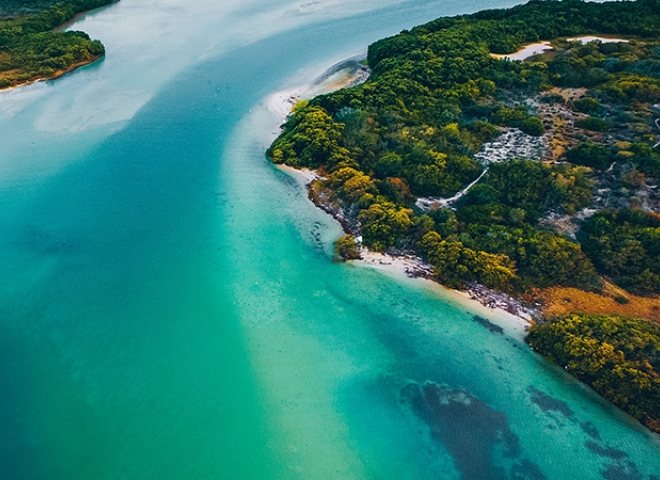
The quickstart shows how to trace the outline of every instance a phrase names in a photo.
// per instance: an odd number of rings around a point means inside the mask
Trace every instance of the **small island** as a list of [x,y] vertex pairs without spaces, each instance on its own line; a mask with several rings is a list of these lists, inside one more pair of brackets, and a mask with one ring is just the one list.
[[473,291],[481,300],[505,295],[538,312],[527,342],[537,351],[549,357],[654,430],[660,432],[660,378],[657,372],[657,353],[660,342],[660,199],[658,195],[660,115],[660,2],[656,0],[592,3],[576,0],[532,1],[522,6],[436,20],[369,46],[367,62],[372,74],[361,84],[297,103],[267,155],[277,164],[315,170],[317,175],[309,185],[309,198],[340,221],[346,233],[337,243],[338,256],[350,261],[369,251],[419,260],[413,274],[429,275],[446,286]]
[[86,33],[77,31],[57,31],[56,29],[83,12],[113,3],[118,0],[0,0],[0,89],[10,88],[39,81],[57,78],[71,71],[100,59],[105,55],[105,48],[100,41],[91,39]]

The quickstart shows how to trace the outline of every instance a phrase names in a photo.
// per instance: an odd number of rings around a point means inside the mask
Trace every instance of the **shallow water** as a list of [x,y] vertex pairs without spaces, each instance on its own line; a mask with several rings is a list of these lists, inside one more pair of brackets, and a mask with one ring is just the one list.
[[315,78],[326,66],[360,52],[371,41],[441,15],[509,4],[505,1],[325,1],[300,5],[296,2],[205,2],[126,0],[86,17],[74,25],[105,41],[108,59],[56,81],[0,94],[0,431],[0,479],[227,478],[515,478],[645,479],[660,470],[658,438],[532,353],[522,343],[518,332],[479,318],[417,283],[395,281],[375,271],[330,262],[329,245],[339,228],[309,203],[297,182],[268,165],[262,154],[281,120],[267,105],[270,93]]

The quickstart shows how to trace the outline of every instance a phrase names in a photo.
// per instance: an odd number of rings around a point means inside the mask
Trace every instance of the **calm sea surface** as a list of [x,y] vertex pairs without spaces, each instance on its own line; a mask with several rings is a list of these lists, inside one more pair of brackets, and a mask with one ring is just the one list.
[[340,233],[336,225],[308,202],[300,185],[267,163],[263,153],[281,121],[267,100],[276,91],[313,80],[326,66],[361,52],[372,41],[442,15],[510,5],[511,1],[390,0],[250,1],[125,0],[86,16],[72,26],[104,41],[109,54],[104,61],[52,82],[0,93],[0,479],[530,479],[657,479],[660,471],[660,440],[526,348],[517,329],[480,318],[414,282],[398,282],[377,272],[330,262],[330,242]]

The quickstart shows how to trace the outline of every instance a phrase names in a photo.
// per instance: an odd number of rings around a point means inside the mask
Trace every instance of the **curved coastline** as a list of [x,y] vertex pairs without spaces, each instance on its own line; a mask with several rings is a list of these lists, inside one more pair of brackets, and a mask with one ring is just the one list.
[[96,56],[88,60],[73,64],[64,69],[58,70],[48,77],[38,77],[26,80],[17,84],[4,87],[0,87],[0,92],[4,92],[13,90],[42,82],[46,82],[56,80],[75,71],[101,62],[105,58],[105,54]]
[[[421,258],[410,255],[391,255],[372,251],[362,245],[361,250],[361,259],[347,261],[348,264],[378,271],[400,282],[413,282],[445,300],[458,305],[477,315],[483,315],[499,323],[508,325],[521,336],[539,315],[539,311],[505,294],[477,285],[465,290],[450,289],[432,278],[433,267],[426,263]],[[316,96],[359,84],[367,79],[359,69],[357,75],[341,74],[343,70],[350,69],[362,59],[354,56],[340,62],[327,66],[322,74],[309,78],[300,78],[296,85],[271,94],[265,102],[270,111],[280,116],[283,124],[298,101],[311,99]],[[274,164],[275,168],[294,178],[302,189],[307,191],[311,182],[320,177],[319,173],[314,170]],[[325,212],[337,222],[346,233],[350,233],[341,217],[320,202],[311,200],[317,208]],[[341,81],[327,82],[340,74]],[[280,132],[272,132],[276,136]]]
[[[588,292],[596,291],[600,292],[607,278],[643,292],[655,292],[652,280],[648,285],[639,280],[631,279],[599,262],[603,256],[614,258],[619,252],[606,250],[606,254],[599,253],[601,238],[609,238],[606,233],[594,232],[593,226],[601,217],[613,224],[617,222],[622,223],[630,208],[651,209],[651,213],[641,213],[630,222],[636,225],[657,225],[650,220],[653,213],[649,203],[639,207],[624,202],[617,213],[596,213],[595,219],[586,221],[580,231],[576,231],[572,242],[564,232],[558,228],[553,232],[544,231],[543,214],[565,208],[569,215],[580,207],[587,207],[599,200],[593,189],[595,181],[577,167],[549,166],[532,162],[542,157],[522,156],[526,159],[510,163],[489,177],[491,193],[480,198],[475,192],[475,206],[468,201],[458,206],[457,213],[442,211],[424,217],[411,208],[412,201],[410,192],[419,193],[440,191],[452,172],[445,172],[445,165],[436,166],[432,173],[425,165],[433,163],[437,152],[446,152],[447,159],[453,151],[449,146],[453,141],[449,138],[441,137],[427,153],[427,157],[417,156],[417,144],[429,146],[411,134],[410,140],[399,148],[401,136],[407,137],[408,131],[406,121],[394,122],[389,109],[399,104],[399,118],[408,119],[418,127],[421,134],[430,136],[437,131],[432,128],[437,122],[436,111],[425,106],[445,101],[451,98],[444,90],[432,89],[433,95],[411,94],[401,86],[410,80],[411,73],[410,66],[417,65],[420,58],[416,49],[420,45],[426,45],[428,30],[437,31],[433,40],[443,39],[450,41],[461,54],[456,57],[459,63],[464,59],[471,36],[460,23],[455,21],[457,27],[466,37],[453,37],[454,31],[446,30],[446,24],[441,21],[441,26],[423,27],[417,34],[417,44],[405,32],[396,37],[373,44],[369,47],[369,63],[377,73],[367,85],[316,98],[309,102],[297,104],[289,119],[284,125],[282,133],[268,150],[266,155],[275,163],[285,163],[295,167],[302,166],[318,170],[322,177],[308,186],[309,198],[320,208],[335,217],[347,233],[336,244],[337,254],[345,259],[353,259],[367,256],[367,264],[388,270],[402,271],[409,276],[419,276],[437,279],[456,288],[468,288],[475,283],[481,283],[497,290],[519,293],[523,301],[532,302],[540,308],[545,303],[534,297],[538,289],[548,285],[572,286]],[[650,356],[629,370],[643,378],[645,382],[624,378],[620,374],[612,377],[610,364],[602,363],[590,369],[590,376],[575,374],[577,378],[589,383],[589,378],[596,378],[608,385],[608,389],[596,388],[605,397],[637,418],[653,430],[657,430],[657,404],[654,390],[658,379]],[[492,38],[499,38],[508,49],[515,49],[521,43],[508,41],[489,30],[492,35],[484,48],[474,49],[474,57],[483,59],[481,66],[487,72],[492,65],[495,71],[506,70],[505,75],[525,81],[524,69],[534,69],[534,65],[516,64],[494,61],[485,54],[489,51],[502,50],[502,45],[493,42]],[[557,44],[557,54],[543,59],[550,72],[552,66],[574,56],[576,51],[573,47],[577,43],[591,43],[587,48],[606,54],[613,53],[607,50],[601,51],[602,43],[627,43],[625,39],[583,36],[569,38]],[[644,4],[642,0],[629,13],[621,6],[617,12],[630,21],[626,25],[617,27],[616,32],[628,34],[633,26],[651,36],[656,31],[651,21],[643,31],[646,12],[638,7]],[[521,116],[529,115],[519,125],[523,132],[535,136],[542,136],[547,127],[554,126],[554,115],[551,122],[546,117],[522,112]],[[419,81],[415,84],[419,92],[427,92],[429,84],[434,85],[439,75],[432,76],[429,72],[437,73],[433,60],[421,65],[415,72]],[[593,25],[568,22],[549,35],[557,38],[574,33],[580,25],[580,31],[590,31]],[[551,171],[554,167],[559,175],[569,170],[575,174],[574,187],[567,188],[556,183]],[[437,71],[447,73],[447,78],[456,79],[451,65],[442,63],[448,49],[440,43],[434,58],[445,68]],[[630,358],[648,350],[640,340],[639,349],[627,352],[625,347],[616,351],[617,358],[612,360],[613,364],[623,363],[627,354]],[[548,89],[547,85],[566,86],[560,80],[553,83],[551,75],[546,77],[540,75],[537,87],[540,92]],[[525,178],[524,171],[539,171],[544,179],[536,183],[525,180],[521,184],[518,179]],[[393,253],[397,258],[368,253],[360,255],[364,237],[364,243],[375,250]],[[551,201],[545,192],[547,188],[565,191],[565,200]],[[447,92],[459,92],[463,87],[462,80],[447,80]],[[472,65],[464,71],[464,78],[476,79],[481,77],[479,69]],[[652,252],[652,247],[640,242],[645,247],[640,249],[639,258],[642,264],[653,264],[652,260],[646,260],[647,251]],[[632,268],[638,279],[657,276],[656,271]],[[657,341],[657,324],[655,330],[648,324],[646,319],[640,319],[640,324],[651,329],[650,349]],[[402,258],[402,253],[412,253],[428,260],[436,269],[428,268],[417,258]],[[632,41],[632,48],[638,47],[631,55],[635,58],[644,59],[648,53]],[[476,147],[464,148],[461,153],[469,152],[464,158],[477,162]],[[608,26],[608,12],[593,10],[593,17],[601,20]],[[488,305],[498,305],[500,298],[491,299],[493,295],[487,289],[478,289],[486,295]],[[522,217],[511,216],[508,220],[500,212],[512,212],[523,205]],[[576,314],[576,322],[588,321],[590,310],[586,309]],[[635,98],[648,109],[651,105],[644,96],[630,94],[629,98]],[[595,333],[594,341],[609,348],[610,344],[602,339],[607,335]],[[457,94],[469,104],[482,94],[476,92],[473,96]],[[570,150],[566,157],[569,164],[592,165],[580,163],[578,157],[573,158]],[[542,323],[532,328],[528,341],[532,345],[533,334],[543,328]],[[576,350],[564,347],[562,354],[576,357]],[[516,25],[520,29],[529,16],[521,14]],[[526,245],[540,246],[539,253],[525,251]],[[545,20],[534,25],[538,32],[545,32]],[[520,11],[527,14],[534,9],[533,3],[522,7]],[[595,131],[601,128],[584,120],[585,128]],[[556,94],[549,103],[562,103],[564,97]],[[493,106],[485,104],[493,98],[484,94],[484,112]],[[495,91],[500,77],[494,74],[491,93]],[[447,123],[447,133],[454,133],[449,124],[458,131],[458,123]],[[479,165],[475,165],[473,175],[463,179],[462,186],[473,178]],[[485,20],[475,16],[474,25],[484,26]],[[513,96],[520,95],[520,90],[503,88],[504,92],[511,91]],[[545,15],[552,15],[557,13],[552,7],[546,7]],[[410,103],[418,105],[416,110],[408,108],[404,98]],[[630,303],[629,298],[621,295],[619,303]],[[625,323],[625,318],[612,318],[613,323]],[[574,123],[577,133],[583,125],[580,120]],[[501,120],[496,114],[489,118],[496,124]],[[556,358],[539,348],[538,352],[549,358]],[[392,66],[392,77],[387,76],[388,68],[380,65]],[[520,192],[529,192],[531,187],[532,194],[518,198]],[[625,45],[616,47],[619,53],[627,51]],[[535,49],[539,44],[531,44],[522,50]],[[459,113],[463,105],[458,102],[454,105]],[[523,218],[528,212],[533,212],[526,223]],[[629,336],[639,339],[644,335],[634,333]],[[385,103],[383,92],[389,92],[390,96]],[[560,300],[565,303],[572,303],[568,296]],[[482,249],[481,254],[472,249],[475,245]],[[442,193],[446,195],[456,192],[455,188]],[[628,136],[631,146],[637,137]],[[491,135],[499,131],[491,125]],[[554,160],[561,159],[562,152],[558,152]],[[635,118],[638,112],[630,111],[631,118]],[[542,46],[549,50],[550,44],[546,41]],[[588,362],[579,359],[575,362],[581,365]],[[501,19],[495,14],[492,20],[496,22]],[[480,122],[483,111],[475,116]],[[582,85],[586,88],[592,85],[585,81]],[[435,182],[426,182],[427,178],[435,178]],[[647,167],[643,163],[639,168],[646,171]],[[574,111],[581,108],[576,101]],[[607,142],[607,138],[599,137],[599,141]],[[479,138],[477,145],[483,144],[483,138]],[[496,253],[504,252],[501,257],[492,255]],[[559,321],[545,316],[552,323]],[[418,98],[424,98],[428,103],[420,102]],[[648,77],[647,82],[652,84],[653,79]],[[556,198],[564,198],[564,192]],[[473,240],[481,234],[481,240]],[[402,48],[406,54],[399,55]],[[420,123],[412,119],[423,119]],[[597,165],[595,170],[604,169]],[[409,46],[401,48],[401,43]],[[572,148],[577,143],[569,143]],[[466,256],[461,263],[461,255]],[[640,327],[639,332],[647,331]],[[504,112],[509,107],[503,106]]]
[[114,0],[110,3],[94,8],[76,14],[69,20],[60,25],[53,30],[57,32],[61,31],[65,31],[71,27],[78,22],[84,20],[87,16],[92,15],[98,14],[111,7],[121,0]]
[[[16,81],[6,78],[2,78],[2,82],[10,82],[0,86],[0,92],[16,89],[36,83],[47,81],[55,80],[88,65],[92,65],[104,59],[106,55],[105,47],[100,41],[96,41],[92,39],[85,33],[87,40],[92,43],[96,43],[101,46],[93,53],[88,50],[89,58],[72,63],[62,68],[59,68],[48,75],[35,75],[36,72],[26,71],[24,66],[9,68],[0,72],[0,74],[19,71],[19,73],[31,75],[30,77],[23,80]],[[95,14],[116,4],[120,0],[106,0],[105,4],[76,13],[62,23],[49,30],[48,29],[38,32],[43,35],[58,33],[62,34],[75,24],[86,16]],[[16,18],[24,17],[29,20],[34,16],[45,15],[50,14],[53,7],[43,7],[42,10],[38,10],[28,13],[17,13],[15,18],[11,13],[6,17],[0,17],[0,23],[6,20],[10,22]],[[28,31],[22,34],[24,38],[29,38],[34,32]],[[10,52],[12,47],[5,46]],[[65,7],[69,5],[62,3]]]
[[[201,67],[176,80],[169,69],[151,71],[172,82],[168,89],[152,93],[153,100],[116,133],[92,131],[102,138],[85,154],[80,134],[63,133],[67,156],[82,160],[32,193],[32,180],[2,191],[7,206],[0,221],[19,242],[2,245],[2,253],[13,255],[5,271],[21,273],[5,290],[14,302],[6,322],[16,334],[5,337],[13,362],[7,385],[18,401],[4,411],[13,421],[7,429],[3,471],[23,459],[34,472],[56,462],[68,471],[52,479],[99,478],[105,476],[200,478],[231,476],[238,478],[425,478],[436,475],[459,478],[454,465],[483,464],[488,471],[507,469],[517,459],[497,458],[503,444],[493,432],[511,432],[520,439],[522,465],[540,466],[545,478],[602,479],[602,469],[620,467],[651,473],[658,443],[629,418],[523,346],[508,324],[476,320],[472,312],[484,308],[484,318],[493,319],[494,311],[473,303],[465,308],[442,298],[438,284],[374,269],[353,263],[332,265],[327,247],[339,232],[338,225],[306,200],[305,188],[264,161],[263,143],[279,124],[261,100],[287,83],[293,71],[366,42],[332,43],[345,23],[335,21],[327,32],[289,33]],[[410,406],[418,389],[406,387],[407,403],[401,401],[401,387],[427,386],[461,414],[447,414],[440,439]],[[91,113],[99,110],[98,95],[76,96],[76,90],[89,76],[83,71],[58,84],[25,89],[26,94],[48,89],[35,111],[57,102],[67,107],[75,100]],[[10,135],[22,124],[24,144],[47,152],[49,145],[29,129],[36,114],[7,122]],[[103,67],[108,85],[128,83],[120,65],[132,59],[119,48]],[[17,439],[21,439],[26,426],[33,426],[24,437],[35,447],[16,461]],[[268,45],[300,47],[301,57],[287,54],[275,59]],[[38,384],[25,386],[17,380],[24,368],[41,373]],[[451,431],[473,441],[473,447],[464,449]],[[600,458],[596,451],[613,452],[623,460]],[[325,48],[310,48],[308,38],[320,38]],[[34,171],[37,155],[25,162]],[[317,78],[302,71],[296,78]]]

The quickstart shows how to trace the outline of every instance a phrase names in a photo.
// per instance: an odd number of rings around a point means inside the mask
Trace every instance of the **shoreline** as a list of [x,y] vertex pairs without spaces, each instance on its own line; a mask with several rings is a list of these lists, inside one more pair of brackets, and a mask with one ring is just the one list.
[[287,165],[281,164],[273,164],[275,168],[283,172],[297,180],[299,184],[305,188],[313,181],[321,177],[316,171],[308,169],[298,169]]
[[[347,261],[346,264],[361,268],[367,268],[378,271],[398,281],[411,282],[430,291],[435,295],[452,302],[472,312],[476,315],[483,315],[495,320],[499,323],[506,324],[523,333],[534,323],[540,312],[536,309],[526,306],[518,300],[506,294],[489,289],[481,285],[472,285],[464,290],[453,289],[445,286],[433,278],[433,267],[425,262],[419,257],[407,254],[395,255],[376,252],[362,246],[360,253],[362,258]],[[301,188],[307,189],[312,182],[321,177],[316,171],[308,169],[299,169],[286,165],[272,164],[276,169],[286,174],[295,180]],[[343,230],[347,233],[344,223],[332,213],[332,209],[323,207],[313,202],[316,208],[323,211],[339,223]]]
[[410,284],[427,290],[433,295],[450,302],[467,310],[476,316],[484,316],[501,326],[506,326],[524,335],[529,327],[534,324],[533,312],[528,309],[514,313],[508,310],[501,302],[508,301],[508,296],[480,287],[489,292],[492,296],[501,299],[495,304],[491,304],[486,301],[486,297],[479,295],[476,289],[457,290],[445,286],[429,276],[417,274],[419,272],[428,272],[432,267],[417,257],[407,255],[395,256],[373,252],[363,247],[362,253],[363,259],[347,261],[347,263],[358,268],[366,268],[379,271],[397,281]]
[[535,311],[527,307],[508,295],[494,291],[480,285],[473,285],[463,290],[454,289],[447,287],[433,278],[433,267],[415,255],[392,255],[375,252],[363,247],[361,251],[362,258],[357,260],[350,260],[349,263],[385,272],[391,275],[399,277],[404,276],[408,279],[425,284],[439,291],[443,297],[450,297],[465,306],[479,306],[479,309],[513,318],[518,325],[528,326],[534,323]]
[[119,2],[121,0],[112,0],[112,1],[104,5],[99,6],[91,9],[80,12],[76,14],[70,19],[53,29],[53,31],[60,32],[65,31],[77,22],[82,19],[89,15],[98,13],[103,10],[112,6]]
[[[336,91],[345,88],[349,88],[365,82],[369,77],[371,71],[361,63],[366,59],[366,53],[347,58],[324,69],[321,73],[317,73],[313,80],[307,83],[296,83],[281,90],[271,93],[266,99],[267,108],[281,117],[281,122],[285,121],[298,101],[311,99],[319,95]],[[272,133],[278,136],[280,130]]]
[[[0,87],[0,93],[42,82],[46,82],[51,80],[55,80],[73,72],[78,69],[95,63],[105,58],[105,52],[88,60],[75,63],[63,69],[55,71],[53,75],[48,77],[38,77],[19,82],[19,83],[5,87]],[[64,32],[78,21],[88,15],[94,14],[119,2],[119,0],[113,0],[104,5],[77,13],[72,17],[52,30],[54,32]]]
[[42,82],[46,82],[58,79],[81,68],[94,64],[101,61],[105,58],[105,55],[99,55],[87,61],[78,62],[64,69],[57,70],[52,76],[46,77],[38,77],[23,81],[17,84],[4,87],[0,87],[0,93],[14,90],[23,87]]
[[[377,270],[399,281],[413,282],[418,286],[426,288],[434,294],[465,308],[476,315],[481,314],[511,327],[516,331],[524,333],[540,314],[538,310],[527,306],[509,295],[491,290],[480,285],[472,285],[464,290],[451,289],[441,284],[433,278],[433,267],[418,257],[411,255],[393,255],[374,252],[363,246],[361,252],[361,259],[348,261],[347,264],[362,268]],[[292,110],[296,102],[323,93],[330,93],[338,89],[352,86],[365,80],[364,71],[358,68],[350,75],[345,75],[342,81],[327,82],[328,78],[341,73],[342,67],[347,68],[357,61],[355,57],[339,63],[329,68],[313,82],[278,91],[268,96],[266,102],[267,108],[281,117],[283,123]],[[309,184],[322,177],[315,170],[297,168],[287,165],[270,162],[273,167],[291,177],[303,188],[309,192]],[[325,212],[337,222],[347,234],[346,226],[330,207],[317,204],[310,199],[316,208]],[[279,130],[272,134],[279,135]]]

